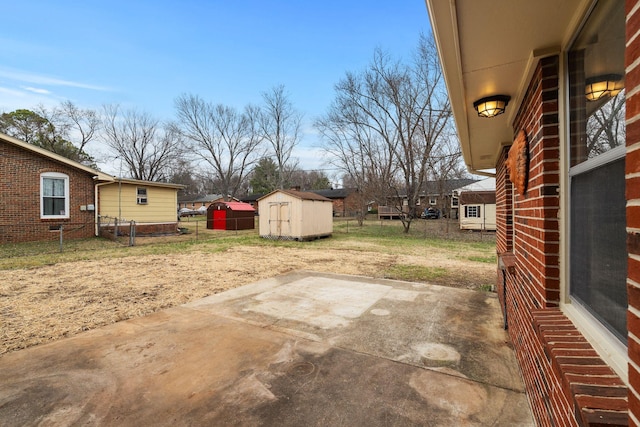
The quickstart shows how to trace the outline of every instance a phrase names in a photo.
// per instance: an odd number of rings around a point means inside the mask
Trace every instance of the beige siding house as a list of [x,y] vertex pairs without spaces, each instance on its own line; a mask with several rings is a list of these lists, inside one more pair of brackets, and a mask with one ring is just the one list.
[[259,231],[261,237],[276,239],[307,240],[331,235],[333,230],[333,202],[328,198],[312,193],[293,190],[277,190],[258,199],[259,211]]
[[97,203],[100,216],[106,218],[118,218],[122,221],[135,221],[139,231],[158,232],[175,232],[177,228],[177,191],[184,186],[176,184],[143,181],[128,179],[116,180],[112,182],[100,184]]

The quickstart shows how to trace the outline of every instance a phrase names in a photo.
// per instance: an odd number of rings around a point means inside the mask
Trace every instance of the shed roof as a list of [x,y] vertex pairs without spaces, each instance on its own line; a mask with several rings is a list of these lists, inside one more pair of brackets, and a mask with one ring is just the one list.
[[307,200],[322,201],[331,202],[331,199],[311,192],[306,192],[295,190],[282,190],[278,189],[258,199],[258,201],[270,196],[271,195],[279,192],[284,193],[302,200]]
[[218,202],[213,204],[210,206],[214,206],[218,204],[222,204],[226,205],[227,208],[233,211],[248,211],[255,212],[255,210],[250,204],[242,202]]
[[495,191],[478,191],[476,192],[464,192],[460,194],[459,201],[459,205],[478,204],[496,204],[496,195]]

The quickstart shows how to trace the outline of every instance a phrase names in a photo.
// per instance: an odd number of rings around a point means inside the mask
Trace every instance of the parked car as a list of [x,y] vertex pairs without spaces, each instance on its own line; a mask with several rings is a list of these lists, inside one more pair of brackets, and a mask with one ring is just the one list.
[[426,219],[436,219],[440,218],[440,210],[436,208],[430,207],[422,211],[421,218]]
[[198,214],[199,213],[195,210],[194,210],[187,208],[181,208],[179,211],[179,216],[182,217],[190,217]]

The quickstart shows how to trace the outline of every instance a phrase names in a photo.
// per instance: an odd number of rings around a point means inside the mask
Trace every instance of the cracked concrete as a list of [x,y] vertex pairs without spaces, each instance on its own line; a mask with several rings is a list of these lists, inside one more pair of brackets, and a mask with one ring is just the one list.
[[327,426],[439,426],[534,425],[517,365],[507,334],[502,329],[501,310],[494,294],[404,282],[308,272],[296,272],[235,289],[145,317],[122,322],[61,341],[8,354],[0,358],[0,425],[106,425]]

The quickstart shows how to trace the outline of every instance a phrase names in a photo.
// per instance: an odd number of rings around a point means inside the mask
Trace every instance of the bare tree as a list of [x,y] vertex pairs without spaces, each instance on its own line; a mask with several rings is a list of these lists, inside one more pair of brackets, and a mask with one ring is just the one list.
[[248,105],[241,114],[233,108],[221,104],[215,105],[209,103],[194,95],[181,95],[175,102],[179,124],[179,130],[186,140],[193,153],[206,163],[213,174],[212,180],[219,183],[221,193],[226,197],[233,197],[239,190],[252,166],[262,155],[261,146],[263,138],[259,128],[259,109]]
[[80,151],[84,151],[86,145],[96,137],[101,127],[101,119],[95,110],[87,109],[80,109],[70,101],[63,101],[58,108],[60,112],[59,115],[65,123],[65,128],[69,139],[78,147]]
[[68,100],[60,103],[60,105],[49,109],[42,105],[37,106],[36,112],[53,124],[59,137],[71,142],[77,148],[79,152],[84,152],[87,144],[95,139],[101,127],[101,119],[96,111],[91,109],[82,109],[78,107],[72,102]]
[[[379,49],[375,51],[373,61],[365,71],[360,73],[348,73],[336,86],[336,98],[332,110],[334,116],[329,117],[343,134],[344,138],[326,140],[328,151],[337,151],[336,161],[346,167],[344,159],[350,156],[361,157],[370,156],[372,165],[365,165],[368,169],[375,165],[386,165],[386,161],[391,161],[393,176],[383,177],[389,180],[385,183],[395,194],[394,199],[404,226],[404,231],[408,233],[412,219],[418,215],[417,208],[423,185],[428,176],[432,151],[442,140],[450,120],[451,112],[435,45],[432,39],[421,36],[414,63],[408,66],[393,61]],[[362,142],[376,142],[371,147]],[[344,128],[352,128],[348,133],[343,132]],[[389,158],[379,157],[387,154]]]
[[589,117],[587,121],[587,148],[588,158],[594,157],[620,145],[624,145],[626,136],[625,129],[625,92],[623,91],[612,98],[605,98],[605,101],[597,101],[603,104],[593,112]]
[[264,106],[260,118],[260,126],[265,140],[270,143],[278,170],[278,186],[281,190],[285,183],[290,177],[287,173],[288,168],[293,149],[299,143],[302,115],[295,110],[285,91],[284,85],[280,85],[271,89],[271,91],[263,93]]
[[343,172],[356,190],[355,196],[358,207],[356,217],[358,222],[361,227],[368,211],[368,205],[370,201],[375,200],[380,204],[385,203],[389,192],[389,183],[393,181],[395,170],[392,160],[392,153],[388,148],[371,128],[362,124],[365,118],[356,118],[358,111],[348,104],[344,106],[334,102],[327,114],[316,121],[314,125],[325,142],[324,149],[328,155],[327,161]]
[[115,158],[119,158],[131,178],[152,181],[166,181],[169,177],[173,166],[181,157],[182,139],[180,134],[171,126],[162,126],[160,122],[147,113],[134,110],[121,111],[118,105],[106,105],[104,109],[104,121],[103,130],[106,143],[113,151]]

